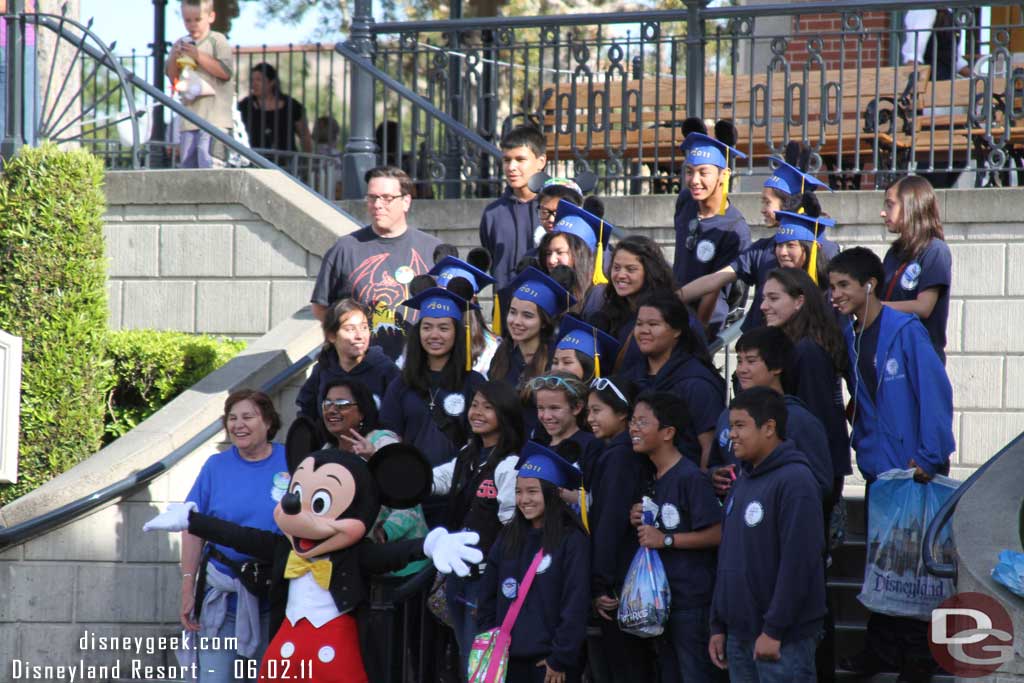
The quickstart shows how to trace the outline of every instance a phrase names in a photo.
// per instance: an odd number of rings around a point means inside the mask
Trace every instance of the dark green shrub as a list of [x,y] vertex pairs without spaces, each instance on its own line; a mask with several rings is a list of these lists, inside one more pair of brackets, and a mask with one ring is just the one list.
[[93,453],[99,447],[104,430],[104,398],[110,386],[110,364],[106,360],[107,319],[106,272],[102,218],[105,205],[102,162],[84,151],[61,151],[51,144],[38,148],[25,148],[6,164],[0,177],[0,329],[23,337],[22,393],[18,484],[0,487],[0,505],[33,489]]
[[245,347],[245,342],[230,339],[166,331],[140,330],[126,330],[109,333],[108,353],[113,365],[115,383],[109,395],[105,441],[109,442],[126,433],[180,393],[228,361]]

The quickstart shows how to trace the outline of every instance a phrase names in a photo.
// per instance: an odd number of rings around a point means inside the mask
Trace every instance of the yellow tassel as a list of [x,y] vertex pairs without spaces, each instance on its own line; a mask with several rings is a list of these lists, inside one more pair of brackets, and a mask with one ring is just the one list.
[[602,220],[600,224],[593,275],[592,278],[592,285],[608,284],[608,281],[603,271],[603,237],[604,221]]
[[[719,215],[725,215],[728,204],[728,198],[729,184],[731,177],[730,173],[728,178],[724,179],[723,186],[720,210],[718,211]],[[726,167],[723,169],[723,173],[729,170],[729,149],[726,147],[725,154]]]
[[817,240],[818,234],[818,223],[816,220],[815,225],[815,238],[812,244],[807,266],[809,275],[816,285],[818,284],[818,276],[816,263],[818,252],[818,244]]
[[[801,197],[804,193],[804,185],[805,179],[801,176]],[[801,205],[796,213],[801,214],[805,214],[805,208]]]
[[472,347],[472,338],[470,314],[470,307],[468,303],[467,305],[465,321],[466,339],[466,372],[470,372],[473,368]]
[[589,526],[587,502],[587,497],[586,490],[581,486],[579,490],[580,492],[580,502],[581,520],[587,532],[590,532]]
[[596,329],[592,328],[592,333],[594,341],[594,372],[595,378],[601,378],[600,360],[600,355],[596,333]]
[[502,333],[502,319],[500,309],[500,297],[499,295],[495,290],[493,300],[492,323],[492,332],[498,337],[500,337]]

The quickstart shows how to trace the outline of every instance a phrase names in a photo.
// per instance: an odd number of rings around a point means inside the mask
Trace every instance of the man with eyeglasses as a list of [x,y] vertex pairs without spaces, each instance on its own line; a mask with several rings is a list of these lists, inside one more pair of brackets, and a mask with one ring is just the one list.
[[410,296],[408,286],[415,276],[428,273],[434,250],[441,240],[408,225],[407,218],[412,201],[413,182],[405,172],[394,166],[382,166],[367,171],[367,211],[370,221],[369,225],[337,240],[324,256],[311,299],[313,313],[322,322],[330,305],[340,299],[350,296],[370,308],[373,344],[379,346],[394,360],[400,356],[404,347],[404,328],[406,318],[412,323],[414,313],[398,305]]

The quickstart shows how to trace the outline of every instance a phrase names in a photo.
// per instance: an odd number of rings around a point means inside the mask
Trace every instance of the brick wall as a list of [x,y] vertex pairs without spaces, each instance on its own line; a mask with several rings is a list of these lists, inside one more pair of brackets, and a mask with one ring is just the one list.
[[886,12],[867,12],[862,15],[863,33],[852,32],[842,33],[841,18],[840,14],[814,14],[800,15],[793,18],[792,37],[787,50],[786,57],[793,68],[802,68],[807,60],[807,48],[808,40],[819,36],[822,40],[821,55],[828,69],[839,69],[841,64],[846,68],[872,68],[879,64],[883,66],[889,64],[889,34],[890,15]]

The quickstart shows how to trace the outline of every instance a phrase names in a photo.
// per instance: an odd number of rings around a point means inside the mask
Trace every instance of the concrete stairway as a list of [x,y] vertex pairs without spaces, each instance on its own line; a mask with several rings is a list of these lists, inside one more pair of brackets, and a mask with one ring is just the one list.
[[[866,556],[866,512],[863,497],[847,497],[848,523],[847,538],[843,546],[833,552],[827,585],[830,604],[834,613],[836,629],[836,650],[837,662],[860,651],[863,646],[868,612],[857,598],[862,586]],[[837,668],[836,681],[871,681],[877,683],[897,681],[897,673],[880,673],[873,677],[866,678]],[[953,676],[937,675],[931,680],[935,683],[955,683]]]

